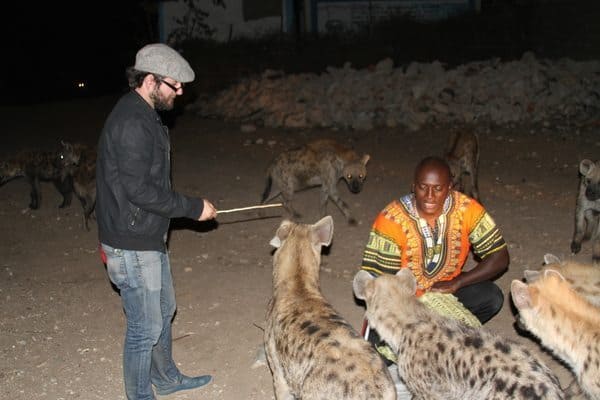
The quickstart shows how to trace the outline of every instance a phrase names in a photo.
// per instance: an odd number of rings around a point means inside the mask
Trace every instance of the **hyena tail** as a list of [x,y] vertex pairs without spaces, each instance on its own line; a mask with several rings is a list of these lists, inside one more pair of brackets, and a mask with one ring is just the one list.
[[266,186],[263,192],[261,200],[261,204],[264,204],[268,197],[270,193],[272,185],[272,177],[269,175],[267,178]]

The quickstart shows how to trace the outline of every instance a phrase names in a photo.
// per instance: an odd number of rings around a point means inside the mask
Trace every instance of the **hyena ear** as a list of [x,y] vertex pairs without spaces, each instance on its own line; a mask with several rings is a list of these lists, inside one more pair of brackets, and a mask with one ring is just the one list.
[[595,166],[594,162],[588,159],[585,159],[580,162],[579,169],[580,173],[584,176],[588,176],[589,173],[593,170]]
[[370,155],[369,154],[365,154],[365,156],[364,154],[361,160],[361,163],[365,166],[370,159]]
[[544,264],[548,265],[549,264],[560,264],[562,263],[559,257],[556,256],[550,253],[548,253],[544,255]]
[[511,284],[511,294],[513,301],[515,305],[519,310],[523,309],[527,309],[532,307],[531,297],[528,285],[518,280],[513,280]]
[[412,293],[416,293],[417,287],[417,283],[415,278],[411,270],[407,268],[401,268],[396,274],[396,275],[401,281],[404,286]]
[[316,235],[317,240],[317,244],[321,246],[329,246],[332,240],[334,228],[333,224],[333,220],[331,216],[326,216],[320,220],[311,227],[312,232]]
[[554,277],[563,281],[565,281],[566,280],[562,274],[558,271],[552,269],[548,269],[544,271],[544,278],[547,278]]
[[524,277],[527,282],[530,283],[537,281],[540,277],[541,276],[541,272],[540,271],[530,270],[525,270],[524,273]]
[[369,284],[374,278],[369,272],[362,270],[358,271],[353,280],[353,291],[356,297],[361,300],[366,300],[366,298],[371,296],[373,291],[373,287]]
[[294,224],[294,223],[288,220],[283,220],[276,232],[275,236],[270,240],[270,245],[278,249],[289,235]]

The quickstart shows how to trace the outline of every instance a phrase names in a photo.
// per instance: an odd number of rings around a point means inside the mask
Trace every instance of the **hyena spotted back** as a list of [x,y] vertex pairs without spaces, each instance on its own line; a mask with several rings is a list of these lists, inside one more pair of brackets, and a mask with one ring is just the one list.
[[320,205],[320,212],[321,218],[327,214],[326,208],[328,199],[332,200],[342,212],[350,224],[354,225],[356,222],[347,205],[340,197],[337,188],[337,184],[340,179],[344,179],[351,193],[360,193],[367,175],[366,165],[370,157],[367,153],[361,157],[352,149],[331,139],[318,139],[296,149],[285,151],[275,158],[268,168],[267,173],[267,183],[262,198],[262,204],[268,199],[273,182],[277,187],[283,199],[284,206],[294,219],[300,217],[292,205],[293,196],[296,191],[313,186],[321,186]]
[[451,170],[453,185],[455,189],[468,195],[478,200],[480,199],[478,183],[479,145],[478,137],[472,130],[459,130],[451,132],[448,143],[445,156]]
[[273,267],[273,296],[269,304],[264,340],[268,363],[273,376],[276,400],[306,399],[341,400],[383,399],[391,400],[396,398],[395,388],[388,371],[381,358],[370,344],[361,337],[335,310],[327,301],[320,291],[319,274],[322,247],[330,244],[333,233],[333,219],[329,215],[313,225],[297,224],[287,220],[282,222],[271,242],[277,249],[274,254]]
[[374,278],[366,271],[359,271],[354,278],[353,286],[356,297],[366,301],[366,316],[369,322],[398,355],[398,374],[416,399],[428,400],[535,399],[563,399],[564,395],[555,375],[523,346],[500,337],[483,328],[474,328],[440,315],[429,309],[415,297],[416,282],[410,270],[402,269],[395,275],[387,274]]
[[587,264],[571,261],[562,261],[557,257],[551,254],[545,254],[544,259],[545,265],[539,270],[524,270],[524,276],[527,283],[532,283],[541,278],[546,270],[552,270],[560,273],[571,286],[573,290],[583,297],[593,305],[600,307],[600,268],[591,264]]
[[571,251],[575,254],[579,252],[583,241],[589,239],[592,243],[592,258],[595,264],[600,264],[600,161],[595,162],[585,159],[580,162],[579,171],[581,175],[575,213],[575,228],[573,238],[571,244]]
[[63,201],[59,207],[62,208],[70,205],[73,191],[71,177],[68,171],[71,166],[79,161],[71,144],[63,141],[61,141],[58,149],[54,151],[26,150],[20,152],[8,160],[0,163],[0,181],[5,182],[13,178],[22,176],[26,177],[31,186],[30,196],[31,200],[29,206],[32,210],[39,208],[41,200],[40,181],[52,181],[63,197]]
[[576,376],[580,386],[590,399],[600,399],[600,309],[591,304],[576,292],[572,288],[559,272],[552,270],[547,270],[534,283],[526,284],[518,280],[513,280],[511,284],[511,293],[513,301],[519,311],[520,321],[528,330],[540,339],[541,343],[569,365]]

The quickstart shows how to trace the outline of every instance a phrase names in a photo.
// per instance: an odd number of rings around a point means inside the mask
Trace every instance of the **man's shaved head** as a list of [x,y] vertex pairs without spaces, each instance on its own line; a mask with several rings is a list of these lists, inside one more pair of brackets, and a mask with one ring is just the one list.
[[416,166],[414,174],[414,182],[418,181],[418,177],[424,170],[435,169],[439,171],[441,179],[444,179],[444,175],[446,175],[449,183],[451,179],[451,171],[449,166],[447,162],[442,158],[435,156],[428,156],[420,161],[418,165]]

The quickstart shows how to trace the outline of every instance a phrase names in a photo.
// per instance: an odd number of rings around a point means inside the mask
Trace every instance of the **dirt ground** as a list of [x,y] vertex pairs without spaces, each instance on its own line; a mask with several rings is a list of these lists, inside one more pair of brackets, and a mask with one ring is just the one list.
[[[14,180],[0,187],[0,299],[0,398],[16,400],[57,399],[124,399],[121,360],[125,321],[118,293],[112,288],[97,252],[96,223],[89,232],[82,229],[80,204],[75,200],[69,208],[57,209],[61,199],[51,184],[44,184],[40,210],[28,210],[29,188],[24,180]],[[261,341],[267,303],[271,295],[272,249],[268,244],[283,216],[281,209],[269,209],[262,218],[255,212],[221,214],[216,225],[174,220],[170,240],[170,252],[179,308],[173,326],[175,360],[185,374],[213,374],[214,381],[204,388],[163,397],[167,399],[207,399],[228,400],[273,398],[271,376],[267,366],[252,367]],[[341,213],[330,203],[329,210],[335,221],[334,242],[323,258],[321,281],[323,294],[356,329],[360,329],[364,308],[353,299],[351,286],[373,218],[391,199],[408,191],[414,164],[425,155],[441,153],[448,131],[442,127],[432,127],[413,133],[400,129],[365,132],[322,130],[291,131],[259,128],[253,132],[242,132],[239,125],[197,118],[190,113],[183,113],[172,128],[174,186],[180,191],[209,198],[220,209],[257,205],[264,186],[264,170],[271,159],[281,151],[316,137],[334,137],[370,154],[369,175],[363,193],[353,195],[340,182],[340,191],[360,222],[354,227],[346,224]],[[564,386],[571,382],[573,375],[529,338],[516,334],[508,290],[511,280],[521,278],[523,269],[538,267],[547,251],[569,259],[579,162],[583,158],[597,159],[600,152],[600,136],[596,127],[565,129],[551,125],[544,127],[481,128],[480,187],[483,201],[502,229],[511,254],[510,270],[498,280],[505,293],[505,308],[486,326],[527,345],[555,371]],[[18,148],[53,146],[59,138],[95,144],[104,119],[115,102],[115,97],[0,109],[3,122],[1,156],[5,157]],[[309,190],[298,194],[298,207],[307,223],[317,221],[318,190]],[[591,261],[591,246],[586,242],[576,260]]]

